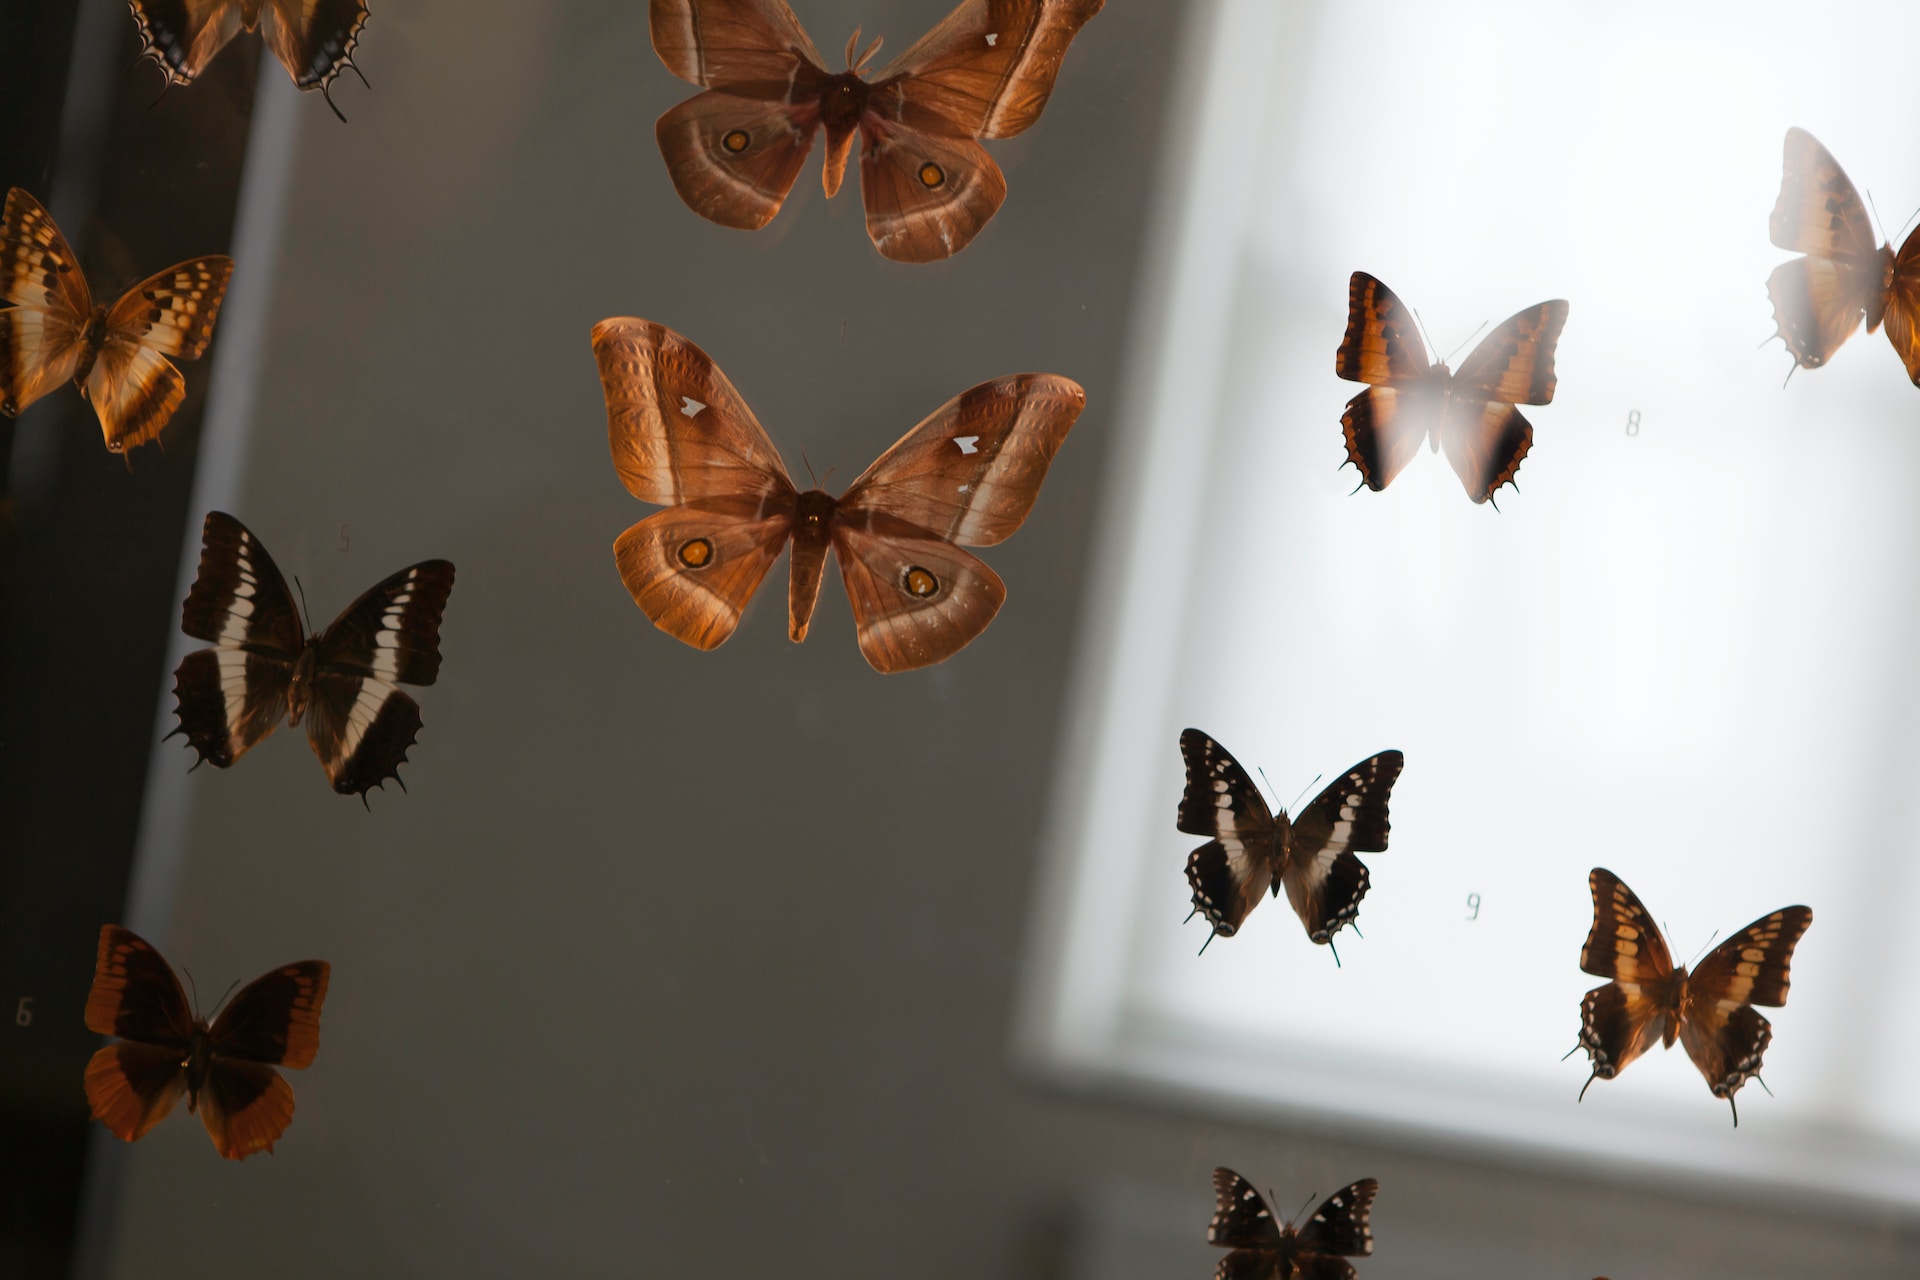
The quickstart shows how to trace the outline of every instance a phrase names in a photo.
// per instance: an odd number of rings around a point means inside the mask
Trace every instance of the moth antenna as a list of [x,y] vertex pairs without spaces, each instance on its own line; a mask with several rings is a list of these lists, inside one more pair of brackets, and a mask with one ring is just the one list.
[[305,619],[305,624],[308,634],[312,634],[311,619],[304,596],[304,591],[297,574],[294,579],[297,591],[300,595],[302,612]]
[[1767,1092],[1770,1098],[1776,1096],[1771,1093],[1770,1087],[1766,1085],[1763,1079],[1756,1074],[1753,1078],[1756,1082],[1761,1084],[1762,1088]]
[[1590,1075],[1589,1079],[1583,1087],[1577,1100],[1579,1102],[1584,1100],[1584,1095],[1593,1080],[1599,1078],[1597,1071]]
[[1453,358],[1458,352],[1490,325],[1490,321],[1483,320],[1482,324],[1475,330],[1448,355],[1444,363],[1450,366]]
[[1217,928],[1211,931],[1207,939],[1203,944],[1198,954],[1203,955],[1208,946],[1215,937],[1219,936]]
[[856,72],[864,69],[880,48],[884,41],[884,36],[876,38],[859,56],[853,67]]
[[847,42],[845,56],[848,70],[855,70],[855,50],[861,34],[861,27],[857,26]]

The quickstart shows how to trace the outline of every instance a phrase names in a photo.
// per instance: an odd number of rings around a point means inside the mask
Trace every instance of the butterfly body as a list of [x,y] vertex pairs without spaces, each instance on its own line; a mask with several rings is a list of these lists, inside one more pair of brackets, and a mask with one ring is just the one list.
[[165,1117],[183,1093],[222,1155],[233,1160],[271,1149],[292,1119],[294,1095],[275,1067],[305,1068],[318,1051],[318,1023],[331,972],[326,962],[309,960],[282,966],[242,988],[211,1023],[191,1013],[174,971],[151,945],[123,927],[107,926],[101,930],[95,975],[84,1017],[89,1030],[120,1039],[94,1053],[84,1077],[92,1114],[123,1140],[135,1141]]
[[1897,253],[1889,241],[1878,243],[1861,196],[1831,153],[1805,130],[1792,127],[1784,140],[1782,185],[1768,225],[1772,244],[1805,255],[1777,266],[1767,280],[1778,332],[1799,368],[1821,368],[1863,322],[1869,334],[1885,325],[1888,337],[1916,385],[1920,385],[1920,228],[1910,234]]
[[1357,1273],[1345,1258],[1371,1255],[1370,1208],[1378,1192],[1378,1181],[1368,1178],[1348,1185],[1321,1203],[1303,1226],[1278,1222],[1257,1190],[1245,1178],[1229,1168],[1217,1167],[1212,1174],[1217,1206],[1208,1226],[1208,1243],[1231,1251],[1216,1266],[1216,1280],[1355,1280]]
[[838,194],[856,137],[861,141],[861,184],[870,238],[884,256],[906,262],[933,262],[961,251],[995,213],[1007,194],[1004,175],[975,139],[1008,137],[1030,126],[1045,103],[1069,41],[1105,0],[966,0],[939,26],[869,81],[863,73],[879,42],[856,54],[859,32],[848,42],[846,71],[830,73],[785,0],[650,0],[650,28],[655,51],[673,74],[707,89],[660,116],[655,134],[677,192],[700,216],[734,229],[759,229],[776,216],[809,154],[817,130],[827,133],[822,185],[828,198]]
[[748,602],[783,548],[790,544],[789,636],[804,640],[831,550],[853,607],[861,652],[878,671],[903,671],[944,661],[984,630],[1005,599],[1005,587],[991,569],[962,547],[992,545],[1013,534],[1031,508],[1051,460],[1084,405],[1084,392],[1067,379],[1044,374],[1011,375],[964,391],[902,437],[839,496],[795,487],[770,439],[725,376],[700,348],[663,326],[625,316],[596,324],[592,337],[608,408],[610,448],[617,473],[633,496],[666,507],[629,528],[614,542],[616,564],[633,599],[657,626],[698,649],[714,649],[733,633]]
[[118,453],[156,439],[186,396],[185,379],[167,357],[198,358],[208,346],[234,263],[218,254],[182,262],[142,281],[113,302],[96,304],[76,257],[45,208],[25,190],[11,189],[0,217],[0,413],[11,418],[70,380],[97,413],[108,450]]
[[1215,936],[1232,937],[1264,895],[1278,897],[1283,885],[1312,942],[1326,946],[1340,929],[1353,922],[1370,884],[1370,872],[1354,853],[1385,851],[1389,832],[1388,809],[1392,786],[1405,764],[1401,751],[1385,751],[1360,762],[1313,799],[1296,819],[1269,807],[1242,766],[1220,744],[1198,729],[1187,729],[1179,740],[1188,778],[1176,821],[1180,831],[1213,837],[1189,854],[1186,870],[1195,909],[1206,918]]
[[1757,920],[1712,950],[1690,975],[1686,965],[1674,965],[1662,934],[1637,896],[1611,872],[1595,867],[1589,877],[1596,919],[1581,953],[1582,971],[1613,980],[1583,996],[1579,1047],[1589,1051],[1593,1079],[1610,1079],[1657,1043],[1667,1048],[1681,1043],[1716,1097],[1730,1101],[1746,1080],[1757,1076],[1772,1035],[1771,1024],[1751,1006],[1782,1006],[1786,1002],[1793,949],[1812,921],[1809,907],[1787,907]]
[[1553,358],[1569,307],[1562,299],[1541,303],[1507,319],[1476,347],[1455,373],[1443,362],[1430,361],[1411,310],[1380,281],[1361,271],[1351,275],[1348,326],[1336,356],[1336,373],[1340,378],[1372,384],[1347,403],[1341,422],[1349,459],[1369,489],[1383,491],[1416,454],[1424,438],[1435,453],[1443,449],[1473,502],[1484,503],[1513,478],[1532,445],[1532,427],[1515,406],[1550,403],[1556,390]]
[[399,571],[365,592],[322,631],[308,635],[283,577],[256,537],[236,519],[216,510],[205,518],[200,569],[182,611],[182,631],[214,645],[188,654],[176,670],[177,734],[185,735],[202,761],[225,769],[283,722],[295,728],[306,722],[308,739],[338,793],[362,795],[397,773],[421,726],[418,705],[397,686],[434,684],[439,669],[438,628],[454,579],[454,566],[443,560],[424,561]]

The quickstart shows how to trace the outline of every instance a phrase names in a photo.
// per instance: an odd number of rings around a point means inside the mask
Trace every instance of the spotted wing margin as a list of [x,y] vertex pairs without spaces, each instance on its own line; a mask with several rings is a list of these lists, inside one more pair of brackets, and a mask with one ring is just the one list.
[[964,0],[946,18],[876,75],[875,86],[899,85],[901,119],[911,127],[955,137],[1005,138],[1022,132],[1037,120],[1048,100],[1068,47],[1082,26],[1101,10],[1105,0]]
[[1200,730],[1188,728],[1179,739],[1188,779],[1178,811],[1177,828],[1183,832],[1214,837],[1191,853],[1185,866],[1194,904],[1219,936],[1233,936],[1272,884],[1279,834],[1275,817],[1245,771],[1226,749]]
[[1230,1168],[1215,1167],[1212,1177],[1216,1206],[1207,1230],[1208,1243],[1222,1248],[1277,1251],[1281,1242],[1281,1231],[1269,1207],[1256,1189],[1242,1176]]
[[1795,906],[1774,912],[1753,923],[1709,953],[1688,980],[1680,1027],[1681,1042],[1717,1097],[1728,1097],[1760,1070],[1762,1057],[1771,1037],[1771,1025],[1751,1005],[1778,1007],[1786,1004],[1792,953],[1813,919],[1809,907]]
[[155,61],[169,85],[187,85],[200,75],[218,52],[244,27],[241,0],[129,0],[141,45],[140,56]]
[[896,442],[850,486],[837,505],[842,512],[873,511],[908,522],[940,538],[966,547],[998,544],[1018,529],[1030,512],[1051,462],[1085,404],[1084,390],[1071,380],[1048,374],[1018,374],[979,384],[947,402]]
[[1316,796],[1293,822],[1286,863],[1281,875],[1290,903],[1314,942],[1324,944],[1357,916],[1359,904],[1370,886],[1370,873],[1354,851],[1377,852],[1387,849],[1389,829],[1388,809],[1392,787],[1404,765],[1403,753],[1393,749],[1365,759]]
[[[886,675],[941,663],[977,638],[996,616],[1006,596],[1005,586],[988,565],[946,540],[877,510],[836,511],[831,526],[832,544],[855,620],[859,649],[872,667]],[[793,611],[793,637],[802,638],[811,601]]]
[[1308,1254],[1347,1257],[1370,1256],[1373,1245],[1369,1220],[1370,1211],[1378,1190],[1378,1180],[1368,1178],[1348,1185],[1325,1200],[1298,1231],[1300,1249]]
[[610,447],[616,471],[630,492],[640,500],[667,506],[705,498],[793,498],[797,493],[769,437],[721,370],[699,347],[667,327],[638,318],[618,317],[602,321],[593,328],[592,341],[608,409]]
[[649,11],[650,32],[655,53],[675,76],[699,85],[761,91],[756,96],[782,96],[798,70],[805,65],[824,71],[822,58],[785,0],[651,0]]
[[178,727],[169,736],[184,734],[202,761],[225,769],[271,732],[287,714],[287,690],[293,667],[304,645],[303,630],[290,592],[274,561],[252,532],[231,515],[213,510],[203,520],[203,548],[195,581],[182,608],[182,632],[215,646],[188,654],[175,672]]
[[1642,903],[1623,882],[1606,869],[1594,868],[1589,878],[1596,919],[1582,950],[1580,968],[1587,973],[1615,980],[1583,996],[1580,1046],[1589,1052],[1595,1077],[1609,1079],[1667,1035],[1675,1011],[1665,1008],[1650,989],[1670,976],[1673,966],[1664,938]]
[[363,795],[397,773],[422,724],[417,703],[397,687],[400,682],[426,686],[436,679],[439,666],[438,629],[455,573],[450,562],[426,561],[396,573],[361,596],[315,640],[316,669],[307,719],[309,741],[338,793]]
[[262,12],[261,35],[300,90],[327,92],[332,82],[353,64],[353,55],[369,13],[364,0],[272,0]]

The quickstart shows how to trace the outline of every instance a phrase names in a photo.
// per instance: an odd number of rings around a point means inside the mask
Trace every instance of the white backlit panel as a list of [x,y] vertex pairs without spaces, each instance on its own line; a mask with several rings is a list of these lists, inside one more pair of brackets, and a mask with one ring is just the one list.
[[[1920,202],[1920,115],[1900,60],[1920,44],[1920,5],[1283,4],[1226,0],[1188,63],[1188,116],[1168,143],[1197,157],[1164,219],[1156,315],[1143,323],[1134,421],[1063,779],[1037,933],[1046,965],[1029,1003],[1028,1046],[1051,1068],[1401,1128],[1920,1203],[1920,1104],[1913,913],[1920,894],[1914,789],[1920,684],[1920,398],[1883,335],[1856,334],[1825,369],[1795,373],[1773,330],[1766,275],[1789,256],[1766,238],[1789,125],[1820,137],[1895,226]],[[1355,386],[1333,376],[1351,270],[1374,273],[1418,311],[1443,357],[1483,325],[1550,297],[1570,299],[1554,405],[1528,409],[1536,444],[1497,510],[1470,503],[1444,457],[1423,451],[1386,492],[1353,494],[1338,419]],[[1573,1104],[1587,1071],[1576,1041],[1590,866],[1618,872],[1665,925],[1678,960],[1772,909],[1801,901],[1815,909],[1763,1073],[1777,1096],[1746,1087],[1738,1133],[1681,1050],[1657,1051]],[[1279,899],[1196,959],[1206,926],[1187,915],[1177,734],[1199,725],[1292,800],[1308,783],[1389,746],[1405,750],[1389,852],[1367,856],[1374,884],[1336,968]]]

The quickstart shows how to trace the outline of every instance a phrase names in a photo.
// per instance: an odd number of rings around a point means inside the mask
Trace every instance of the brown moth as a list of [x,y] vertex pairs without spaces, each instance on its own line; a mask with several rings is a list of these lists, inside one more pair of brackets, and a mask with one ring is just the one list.
[[668,328],[639,318],[611,318],[596,325],[591,336],[608,408],[610,449],[616,471],[633,496],[667,508],[630,527],[615,543],[616,564],[636,603],[660,629],[701,650],[716,648],[735,631],[745,606],[783,548],[792,541],[788,632],[795,643],[805,639],[829,548],[835,553],[855,617],[860,651],[875,669],[890,674],[947,660],[986,629],[1005,598],[1005,587],[989,567],[961,548],[997,544],[1019,529],[1036,499],[1050,463],[1085,403],[1078,384],[1051,374],[1015,374],[975,386],[938,409],[894,444],[837,499],[820,489],[798,492],[769,437],[724,374],[698,346]]
[[841,186],[855,136],[861,138],[861,184],[868,232],[878,252],[897,261],[924,263],[948,258],[965,247],[996,212],[1006,195],[1006,179],[977,140],[1011,137],[1035,123],[1045,105],[1069,43],[1105,0],[964,0],[942,23],[868,81],[862,73],[882,41],[856,54],[859,31],[847,42],[847,70],[831,74],[785,0],[650,0],[650,27],[655,50],[670,72],[707,90],[674,107],[658,120],[655,134],[678,194],[698,214],[727,227],[758,230],[777,214],[808,156],[817,129],[828,135],[822,185],[830,199]]

